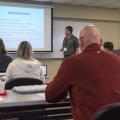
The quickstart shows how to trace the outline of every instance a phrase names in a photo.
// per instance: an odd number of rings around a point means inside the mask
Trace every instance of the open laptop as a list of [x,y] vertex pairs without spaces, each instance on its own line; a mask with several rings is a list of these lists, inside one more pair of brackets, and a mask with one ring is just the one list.
[[44,76],[47,76],[48,75],[47,70],[47,65],[41,65],[41,67],[43,71]]

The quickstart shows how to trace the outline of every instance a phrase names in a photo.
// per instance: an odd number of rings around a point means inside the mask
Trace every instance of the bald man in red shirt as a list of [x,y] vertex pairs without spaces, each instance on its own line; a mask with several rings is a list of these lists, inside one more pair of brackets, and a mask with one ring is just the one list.
[[80,33],[80,47],[82,52],[80,54],[76,55],[70,57],[65,59],[62,63],[58,72],[54,79],[48,86],[46,90],[46,101],[49,102],[57,102],[65,98],[68,92],[70,96],[70,100],[72,111],[73,119],[76,120],[92,120],[92,118],[95,112],[102,106],[118,102],[120,102],[120,58],[109,53],[105,52],[100,49],[101,43],[101,38],[99,30],[94,26],[90,25],[83,28]]

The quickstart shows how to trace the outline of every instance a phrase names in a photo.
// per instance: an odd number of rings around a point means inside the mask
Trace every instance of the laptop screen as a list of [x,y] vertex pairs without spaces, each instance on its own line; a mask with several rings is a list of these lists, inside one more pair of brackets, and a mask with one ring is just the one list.
[[41,67],[43,71],[44,76],[47,76],[47,65],[41,65]]

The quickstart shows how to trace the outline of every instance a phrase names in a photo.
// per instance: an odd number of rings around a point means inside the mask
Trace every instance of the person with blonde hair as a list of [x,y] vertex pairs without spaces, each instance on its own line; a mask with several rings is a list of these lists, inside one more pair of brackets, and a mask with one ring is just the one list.
[[80,42],[81,53],[64,59],[57,74],[54,79],[47,87],[45,93],[47,103],[48,102],[57,102],[65,98],[69,92],[72,113],[73,119],[76,120],[92,120],[93,117],[96,111],[102,106],[118,102],[120,102],[120,59],[119,57],[101,50],[101,38],[99,30],[94,26],[90,25],[85,27],[81,30],[79,38]]
[[17,78],[26,78],[24,77],[30,78],[34,78],[42,80],[44,83],[45,78],[43,74],[42,68],[41,67],[41,63],[33,57],[33,53],[31,44],[27,41],[22,41],[19,45],[19,46],[17,50],[16,57],[8,67],[7,71],[6,72],[6,81]]
[[9,64],[12,60],[12,58],[10,56],[6,55],[6,51],[4,43],[2,39],[0,37],[0,72],[6,72],[6,70]]

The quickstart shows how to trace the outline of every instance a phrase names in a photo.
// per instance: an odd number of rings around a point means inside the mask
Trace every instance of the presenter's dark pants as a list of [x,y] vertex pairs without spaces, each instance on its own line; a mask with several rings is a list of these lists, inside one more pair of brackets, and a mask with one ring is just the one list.
[[70,57],[72,55],[64,55],[64,58]]

